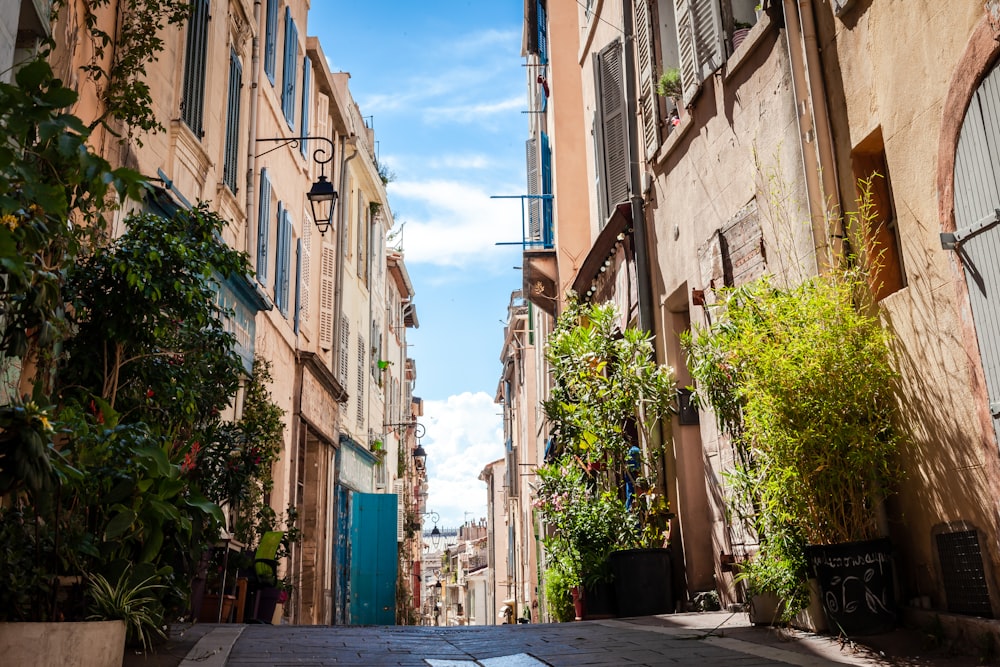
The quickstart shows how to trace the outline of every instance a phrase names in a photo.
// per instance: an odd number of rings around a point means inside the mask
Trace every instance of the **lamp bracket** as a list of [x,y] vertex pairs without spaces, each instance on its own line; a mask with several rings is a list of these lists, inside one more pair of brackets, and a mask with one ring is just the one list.
[[320,166],[323,171],[323,166],[329,163],[333,160],[335,146],[333,141],[327,137],[303,135],[294,137],[278,137],[258,138],[254,141],[261,142],[267,142],[276,143],[280,144],[255,156],[255,159],[259,158],[283,147],[289,145],[296,149],[302,143],[313,141],[326,142],[326,146],[322,145],[315,149],[312,154],[313,161]]

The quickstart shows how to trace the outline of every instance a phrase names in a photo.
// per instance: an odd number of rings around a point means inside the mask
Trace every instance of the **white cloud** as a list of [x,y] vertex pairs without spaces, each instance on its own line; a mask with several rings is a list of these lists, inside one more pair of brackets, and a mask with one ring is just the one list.
[[467,155],[445,155],[433,157],[427,161],[426,166],[433,169],[475,169],[477,170],[486,169],[493,166],[494,162],[488,155],[480,154],[469,154]]
[[487,486],[477,478],[487,463],[497,460],[503,455],[503,428],[500,408],[486,392],[464,392],[441,401],[425,400],[422,422],[426,428],[426,434],[422,441],[428,455],[428,493],[427,510],[438,512],[443,527],[457,527],[469,519],[486,517]]
[[[479,268],[509,256],[509,246],[496,246],[497,243],[521,242],[522,232],[521,225],[522,217],[520,199],[491,199],[490,195],[505,195],[517,190],[512,186],[491,192],[467,183],[447,180],[403,181],[390,183],[388,190],[395,211],[400,209],[399,201],[417,204],[402,206],[408,210],[403,238],[403,246],[408,264],[427,263],[443,266],[462,267],[475,263]],[[413,213],[417,209],[427,212],[422,214]]]
[[439,123],[444,122],[470,124],[475,123],[482,123],[490,117],[503,114],[525,108],[524,94],[500,100],[483,102],[474,102],[466,104],[455,104],[444,106],[427,106],[423,112],[423,118],[429,123]]

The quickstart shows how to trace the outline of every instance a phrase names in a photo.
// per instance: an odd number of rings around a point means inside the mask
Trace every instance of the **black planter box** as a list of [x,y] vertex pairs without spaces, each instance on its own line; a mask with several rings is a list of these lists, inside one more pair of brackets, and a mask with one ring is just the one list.
[[894,572],[891,542],[887,537],[873,540],[830,545],[811,545],[806,547],[807,565],[818,581],[824,610],[832,632],[852,636],[878,634],[890,631],[897,625],[897,613],[894,590]]
[[611,553],[611,567],[613,572],[618,614],[623,617],[643,616],[673,612],[670,553],[669,549],[633,549]]

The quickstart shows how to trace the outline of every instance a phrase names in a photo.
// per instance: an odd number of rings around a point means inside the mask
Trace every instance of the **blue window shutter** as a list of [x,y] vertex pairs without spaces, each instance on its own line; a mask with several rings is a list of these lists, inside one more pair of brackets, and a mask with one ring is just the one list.
[[277,261],[275,291],[275,302],[281,313],[287,317],[289,306],[290,267],[291,253],[291,220],[287,209],[282,209],[279,216],[279,229],[277,251]]
[[274,288],[274,298],[275,304],[281,312],[285,312],[285,307],[282,301],[281,287],[283,276],[285,269],[285,261],[283,243],[283,224],[285,217],[285,211],[282,202],[279,201],[276,219],[277,225],[275,263]]
[[[310,123],[309,105],[311,81],[311,62],[307,55],[303,60],[303,81],[301,117],[301,134],[306,137],[310,132],[309,121]],[[307,141],[302,141],[300,144],[300,150],[303,156],[307,156],[308,152]]]
[[278,0],[267,0],[265,34],[264,69],[267,76],[273,86],[275,82],[276,47],[278,24]]
[[[544,131],[541,135],[541,194],[546,195],[552,195],[551,153],[548,135]],[[547,248],[553,247],[553,227],[552,214],[553,202],[551,197],[542,200],[542,236],[543,246]]]
[[227,111],[227,120],[223,169],[223,181],[234,195],[237,191],[237,182],[239,150],[239,136],[242,78],[242,65],[236,52],[231,49]]
[[539,62],[543,64],[547,63],[547,20],[545,7],[542,0],[537,0],[537,27],[538,33],[537,42]]
[[295,130],[295,120],[294,111],[296,99],[298,50],[297,29],[294,21],[291,16],[290,8],[286,6],[285,23],[285,34],[284,57],[282,84],[282,109],[289,127]]
[[297,335],[300,329],[300,318],[302,291],[302,256],[303,250],[301,238],[296,241],[296,261],[295,284],[294,321],[294,330]]
[[184,75],[182,91],[181,109],[182,119],[197,137],[201,138],[204,134],[203,127],[205,84],[209,14],[209,0],[194,0],[188,22],[188,31],[186,45]]
[[271,213],[271,197],[272,189],[266,167],[261,170],[260,185],[260,194],[258,214],[257,263],[257,278],[260,283],[266,284],[268,275],[269,247],[269,236]]

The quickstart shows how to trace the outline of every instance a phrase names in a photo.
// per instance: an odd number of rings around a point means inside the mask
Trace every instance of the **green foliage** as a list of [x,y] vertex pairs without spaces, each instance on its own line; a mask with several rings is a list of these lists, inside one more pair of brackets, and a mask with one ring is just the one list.
[[714,409],[720,429],[730,436],[737,454],[734,468],[727,476],[731,512],[760,538],[761,550],[743,571],[752,590],[774,589],[784,598],[786,615],[794,615],[807,600],[803,546],[864,540],[878,537],[877,508],[900,477],[894,458],[902,440],[894,393],[896,374],[889,355],[890,333],[882,327],[871,304],[866,273],[849,265],[791,288],[775,287],[766,276],[753,283],[721,292],[711,325],[684,337],[691,371],[697,382],[696,399]]
[[155,583],[157,577],[153,576],[138,580],[133,576],[132,567],[127,567],[115,584],[111,584],[102,574],[96,574],[88,577],[88,592],[91,603],[91,612],[87,620],[123,620],[126,625],[126,639],[133,641],[138,640],[146,650],[150,647],[152,635],[166,636],[159,624],[161,614],[157,612],[159,602],[153,593],[162,586]]
[[[128,138],[141,146],[141,134],[145,132],[162,131],[163,127],[156,117],[153,108],[151,90],[145,79],[145,69],[164,49],[162,36],[167,25],[178,26],[188,19],[192,4],[187,0],[93,0],[84,4],[85,20],[93,48],[93,58],[82,69],[97,87],[104,108],[102,114],[90,124],[91,129],[102,124],[115,135],[116,130],[107,123],[113,117],[126,125]],[[104,31],[111,11],[115,13],[114,32]]]
[[661,75],[657,83],[657,92],[660,96],[669,97],[675,100],[679,100],[682,95],[682,87],[680,71],[676,66],[665,70]]
[[557,561],[545,569],[544,578],[546,610],[549,616],[557,622],[563,622],[574,621],[575,613],[570,589],[576,584],[571,584],[572,578],[568,577]]

